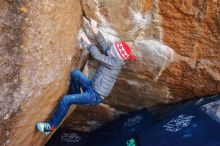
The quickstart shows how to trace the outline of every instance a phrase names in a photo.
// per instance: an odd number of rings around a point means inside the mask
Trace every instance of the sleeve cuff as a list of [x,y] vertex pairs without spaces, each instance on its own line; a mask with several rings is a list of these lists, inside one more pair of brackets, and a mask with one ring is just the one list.
[[88,52],[91,48],[91,47],[95,45],[96,44],[92,43],[88,45],[87,48]]
[[101,36],[101,32],[99,30],[97,34],[95,34],[95,36],[96,38],[100,36]]

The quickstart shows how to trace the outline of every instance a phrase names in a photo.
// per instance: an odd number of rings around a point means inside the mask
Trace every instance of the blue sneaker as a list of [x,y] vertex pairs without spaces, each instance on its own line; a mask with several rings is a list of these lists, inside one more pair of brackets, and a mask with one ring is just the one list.
[[45,135],[49,135],[52,130],[50,124],[49,123],[41,122],[37,122],[36,126],[38,130],[39,131],[45,134]]

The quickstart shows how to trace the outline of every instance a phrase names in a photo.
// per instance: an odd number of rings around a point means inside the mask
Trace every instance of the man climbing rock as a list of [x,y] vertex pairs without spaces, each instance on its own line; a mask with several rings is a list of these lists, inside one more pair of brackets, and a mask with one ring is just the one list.
[[[71,72],[71,81],[70,85],[69,94],[63,97],[60,102],[55,111],[51,119],[47,122],[37,122],[36,126],[38,130],[46,135],[50,134],[50,132],[59,126],[63,119],[66,115],[71,105],[75,104],[82,105],[96,105],[102,102],[105,97],[109,96],[109,95],[124,64],[126,60],[130,60],[134,61],[135,57],[131,55],[131,50],[125,42],[117,42],[110,45],[108,44],[102,35],[97,29],[97,22],[93,20],[90,20],[90,26],[92,30],[95,35],[96,40],[99,44],[101,48],[103,53],[101,53],[95,44],[91,43],[87,36],[83,33],[81,36],[81,38],[86,45],[88,50],[93,58],[99,61],[100,65],[97,69],[95,74],[91,80],[86,77],[80,70],[76,69]],[[80,88],[84,91],[81,93]]]

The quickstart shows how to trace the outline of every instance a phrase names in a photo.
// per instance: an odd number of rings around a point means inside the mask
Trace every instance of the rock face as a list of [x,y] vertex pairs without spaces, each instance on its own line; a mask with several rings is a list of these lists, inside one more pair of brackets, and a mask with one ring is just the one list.
[[[219,48],[220,44],[219,14],[220,15],[219,1],[198,0],[182,1],[174,2],[170,0],[166,0],[158,1],[159,0],[131,1],[127,0],[121,1],[114,0],[110,1],[94,0],[85,0],[83,3],[83,9],[86,16],[91,17],[99,21],[101,25],[100,29],[109,41],[118,40],[124,40],[130,44],[137,59],[135,63],[130,62],[126,65],[110,97],[108,97],[106,103],[116,107],[137,108],[141,106],[146,106],[159,103],[165,103],[174,102],[197,96],[201,96],[209,94],[214,94],[220,91],[220,66],[218,65],[220,54]],[[93,63],[90,63],[89,68],[94,69]],[[90,76],[93,76],[91,70]]]
[[35,129],[35,125],[38,120],[46,120],[52,112],[59,98],[66,92],[71,68],[73,62],[77,63],[76,39],[75,39],[80,25],[81,17],[81,9],[79,1],[68,0],[64,1],[54,0],[44,0],[40,2],[38,0],[28,1],[12,1],[0,0],[0,51],[1,55],[0,60],[0,102],[0,136],[0,145],[21,146],[39,146],[45,143],[45,136],[36,132]]
[[[220,1],[216,0],[190,0],[186,1],[182,0],[177,1],[167,0],[81,0],[43,0],[21,1],[23,0],[12,1],[0,0],[0,51],[1,55],[0,60],[0,102],[0,145],[23,146],[28,146],[32,145],[36,146],[45,144],[46,138],[35,130],[35,123],[49,118],[60,97],[65,94],[68,87],[69,74],[72,67],[77,65],[79,57],[76,44],[76,36],[80,29],[82,14],[99,22],[99,29],[110,43],[115,41],[122,40],[126,41],[131,47],[137,59],[135,62],[128,62],[124,67],[110,96],[105,99],[104,104],[95,109],[87,108],[78,109],[78,120],[70,118],[66,121],[64,126],[68,126],[73,122],[87,123],[85,130],[100,124],[95,121],[109,120],[121,113],[121,112],[157,104],[161,104],[175,102],[195,97],[214,94],[220,92],[220,67],[219,63],[220,59]],[[91,59],[86,67],[88,68],[88,74],[91,78],[94,73],[97,63]],[[94,119],[88,116],[90,111],[98,118]]]
[[[214,0],[192,0],[186,1],[182,0],[178,1],[166,0],[137,0],[133,1],[127,0],[120,1],[116,0],[107,1],[99,0],[84,0],[82,3],[84,14],[88,17],[98,20],[100,30],[109,42],[113,42],[119,40],[123,40],[130,44],[137,58],[137,62],[128,62],[124,68],[110,96],[105,99],[104,103],[119,111],[126,111],[152,105],[176,102],[195,97],[214,94],[220,92],[220,67],[219,63],[220,59],[220,1]],[[97,65],[94,61],[90,61],[88,68],[90,77],[93,76],[95,68]]]
[[180,4],[169,1],[162,1],[159,3],[161,10],[161,14],[163,17],[163,31],[164,35],[163,39],[164,43],[168,45],[175,50],[178,55],[178,57],[164,72],[161,76],[160,81],[164,84],[166,84],[174,98],[179,97],[180,99],[184,99],[196,96],[201,96],[209,94],[213,94],[219,92],[220,86],[219,82],[220,80],[220,67],[218,62],[220,55],[220,26],[220,11],[219,6],[220,2],[214,0],[210,1],[206,0],[197,1],[182,1]]

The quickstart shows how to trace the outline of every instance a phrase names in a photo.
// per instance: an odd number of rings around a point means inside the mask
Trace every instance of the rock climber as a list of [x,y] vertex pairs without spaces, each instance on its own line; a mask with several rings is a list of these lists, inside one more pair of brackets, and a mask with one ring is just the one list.
[[[80,36],[86,46],[87,49],[93,58],[99,61],[100,65],[97,69],[95,74],[91,80],[86,76],[78,69],[74,69],[71,73],[71,80],[69,90],[69,94],[63,97],[59,103],[56,109],[51,118],[48,122],[37,122],[36,126],[38,130],[46,135],[50,134],[50,132],[57,128],[60,124],[67,113],[71,105],[75,104],[80,105],[96,105],[102,102],[105,97],[109,96],[110,93],[116,81],[117,77],[121,71],[122,67],[126,62],[126,60],[131,60],[131,61],[135,60],[135,57],[131,55],[131,50],[128,45],[124,42],[116,42],[112,44],[107,43],[100,31],[97,30],[97,21],[90,19],[90,27],[94,34],[97,42],[100,46],[102,50],[102,54],[99,50],[94,43],[92,43],[84,33]],[[80,89],[80,88],[82,88],[82,94]]]

